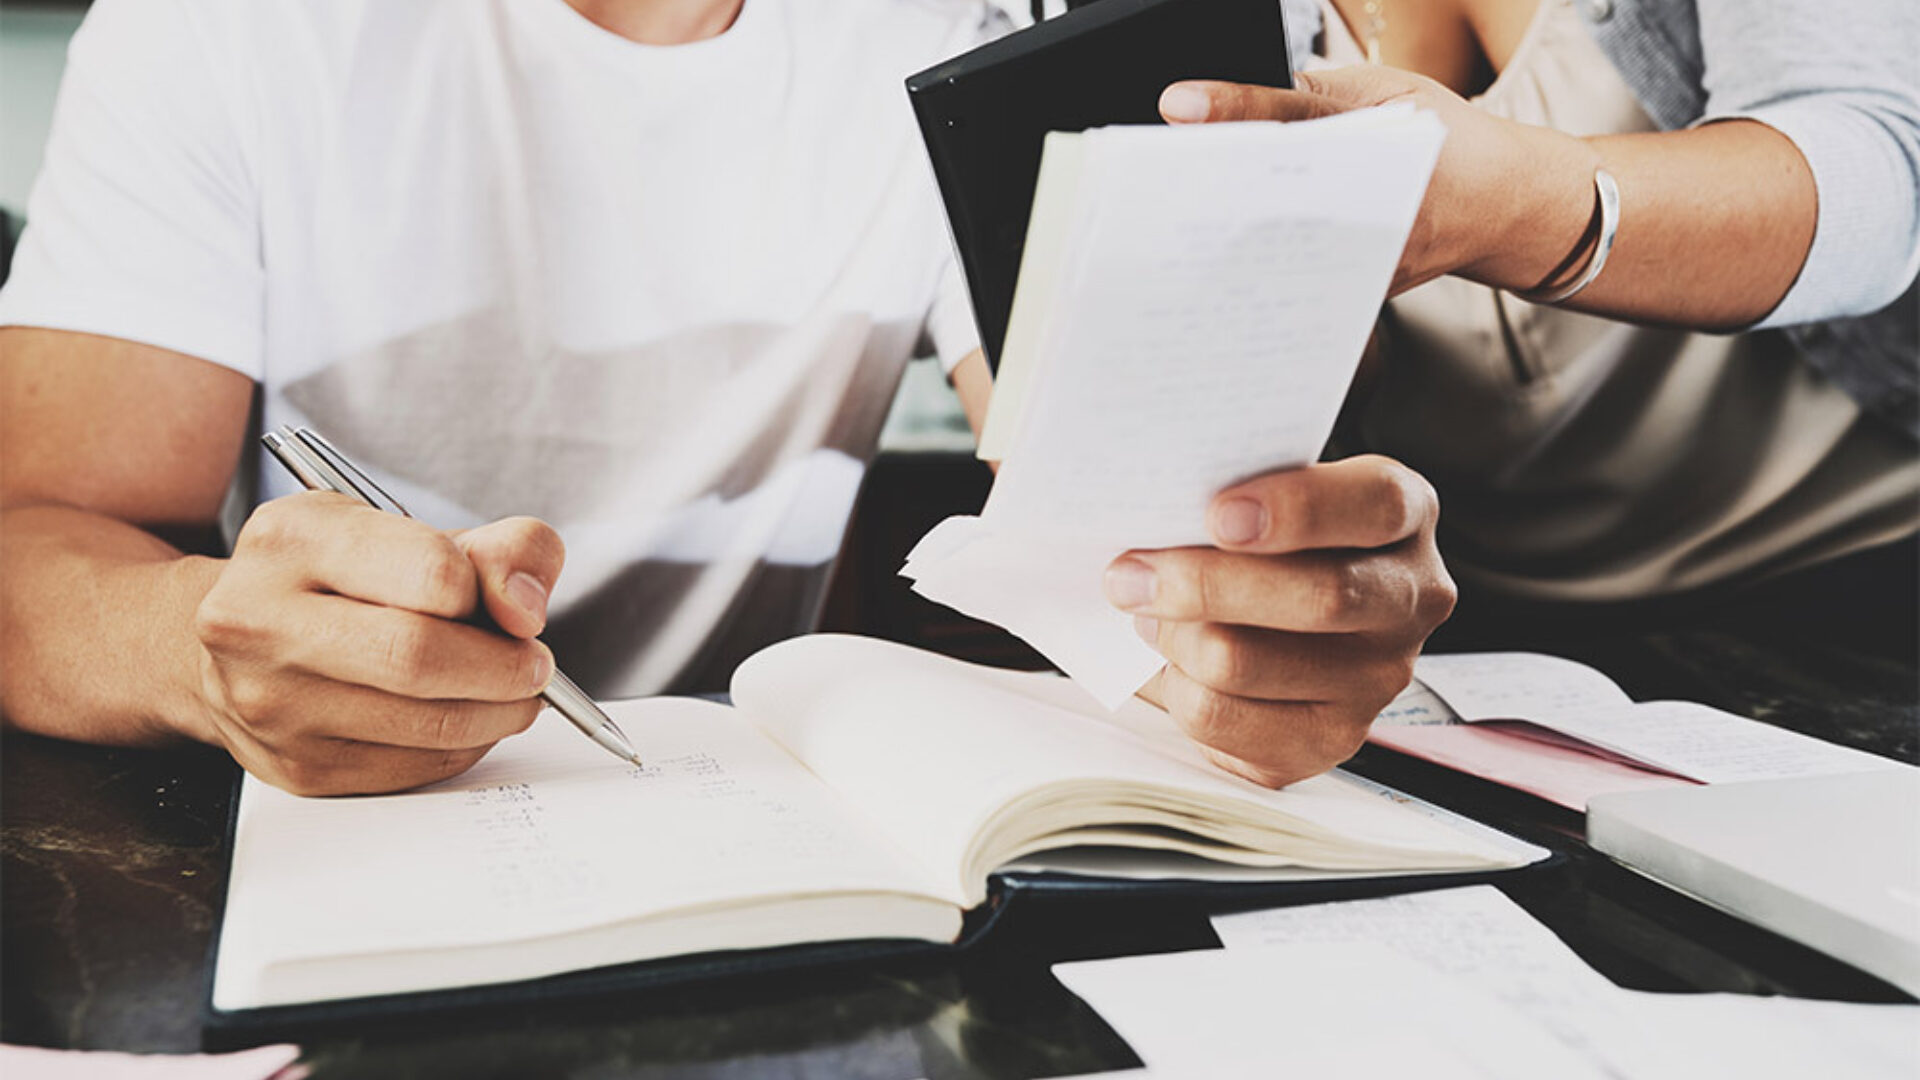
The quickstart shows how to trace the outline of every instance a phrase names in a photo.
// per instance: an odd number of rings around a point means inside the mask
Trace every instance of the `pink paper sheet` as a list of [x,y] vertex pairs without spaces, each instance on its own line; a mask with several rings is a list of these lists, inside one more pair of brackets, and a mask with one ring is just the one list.
[[296,1080],[307,1075],[308,1066],[294,1064],[300,1053],[298,1046],[284,1044],[261,1047],[236,1053],[212,1055],[139,1054],[101,1051],[66,1051],[8,1045],[0,1046],[0,1075],[10,1080]]
[[1614,758],[1483,723],[1478,724],[1374,725],[1368,740],[1376,744],[1541,797],[1562,806],[1584,813],[1588,799],[1597,794],[1694,784],[1689,780],[1637,767]]

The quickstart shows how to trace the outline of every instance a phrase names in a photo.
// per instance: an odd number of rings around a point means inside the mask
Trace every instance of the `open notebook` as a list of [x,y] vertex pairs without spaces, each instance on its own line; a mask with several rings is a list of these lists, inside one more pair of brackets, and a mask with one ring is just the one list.
[[609,705],[647,763],[643,769],[615,761],[551,715],[455,780],[401,795],[348,799],[300,799],[247,778],[242,789],[211,1004],[222,1012],[508,982],[633,961],[817,942],[899,938],[946,944],[961,937],[964,912],[986,900],[996,867],[1059,848],[1108,853],[1085,866],[1135,879],[1155,871],[1112,852],[1172,853],[1181,879],[1308,878],[1491,870],[1533,863],[1547,853],[1338,772],[1272,792],[1214,769],[1163,713],[1140,702],[1111,715],[1063,678],[984,669],[888,642],[821,635],[783,642],[749,659],[733,680],[735,706],[663,697]]

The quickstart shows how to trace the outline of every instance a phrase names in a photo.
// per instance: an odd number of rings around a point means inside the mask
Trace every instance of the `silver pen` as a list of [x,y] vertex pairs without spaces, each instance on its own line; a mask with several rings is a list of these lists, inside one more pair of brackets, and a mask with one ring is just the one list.
[[[278,431],[265,433],[261,440],[272,455],[308,489],[337,492],[359,500],[373,508],[411,517],[407,509],[317,433],[303,427],[298,429],[283,425]],[[622,759],[641,766],[642,762],[621,730],[587,694],[556,668],[541,696],[552,707],[597,744]]]

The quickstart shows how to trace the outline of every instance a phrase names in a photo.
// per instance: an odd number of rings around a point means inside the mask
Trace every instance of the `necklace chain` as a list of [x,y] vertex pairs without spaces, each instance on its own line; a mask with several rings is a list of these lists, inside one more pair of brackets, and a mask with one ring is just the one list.
[[1366,18],[1365,39],[1365,49],[1368,62],[1376,65],[1381,62],[1380,41],[1387,25],[1384,13],[1384,0],[1365,0],[1363,10]]

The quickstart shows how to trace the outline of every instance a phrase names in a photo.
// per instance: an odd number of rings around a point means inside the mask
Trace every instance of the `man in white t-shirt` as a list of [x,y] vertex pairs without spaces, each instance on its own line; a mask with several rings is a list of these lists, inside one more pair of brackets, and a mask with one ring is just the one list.
[[[9,725],[66,737],[134,744],[187,736],[222,745],[255,774],[298,792],[396,789],[455,774],[532,720],[555,657],[597,697],[694,687],[748,648],[807,628],[904,360],[930,343],[978,414],[986,371],[900,80],[999,29],[977,0],[101,0],[76,39],[14,276],[0,296],[1,702]],[[1139,553],[1109,573],[1110,591],[1170,657],[1156,692],[1226,766],[1270,784],[1313,773],[1349,755],[1453,597],[1433,546],[1431,489],[1390,461],[1363,459],[1259,480],[1214,507],[1222,550]],[[248,428],[257,393],[261,424],[310,424],[362,464],[422,520],[390,517],[297,487],[255,451]],[[226,560],[186,557],[157,536],[169,526],[211,523],[230,488],[255,505]]]

